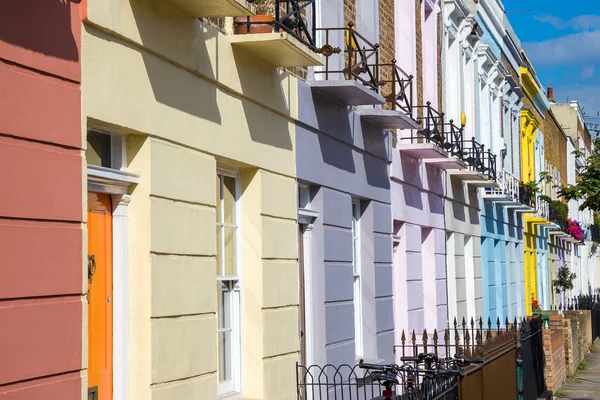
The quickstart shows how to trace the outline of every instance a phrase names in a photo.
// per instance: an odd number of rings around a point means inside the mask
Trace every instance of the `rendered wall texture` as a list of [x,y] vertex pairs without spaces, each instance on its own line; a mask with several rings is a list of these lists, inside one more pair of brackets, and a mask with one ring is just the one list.
[[216,320],[215,258],[216,250],[215,178],[217,166],[239,171],[241,190],[240,243],[243,343],[242,383],[244,395],[250,398],[295,397],[295,363],[299,358],[297,245],[294,120],[296,116],[297,82],[293,77],[246,54],[234,53],[227,38],[216,30],[161,2],[122,1],[90,2],[83,40],[83,116],[94,124],[128,136],[130,169],[143,177],[133,192],[129,210],[130,239],[129,244],[131,274],[136,279],[130,290],[131,343],[130,398],[160,399],[185,398],[215,398],[217,389]]
[[87,362],[84,340],[88,336],[84,313],[87,308],[83,279],[85,234],[81,223],[85,222],[84,191],[82,187],[81,97],[79,86],[81,79],[81,6],[72,2],[51,2],[31,0],[4,4],[0,16],[0,134],[0,292],[0,352],[4,360],[0,366],[0,397],[13,399],[54,398],[69,400],[81,399],[84,393]]

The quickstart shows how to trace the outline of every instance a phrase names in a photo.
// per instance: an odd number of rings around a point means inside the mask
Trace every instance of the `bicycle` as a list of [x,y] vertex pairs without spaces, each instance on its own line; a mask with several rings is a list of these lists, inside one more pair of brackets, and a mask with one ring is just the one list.
[[[440,358],[432,353],[421,353],[414,357],[401,357],[402,362],[413,362],[416,366],[408,364],[398,365],[394,363],[381,365],[364,363],[361,359],[358,367],[368,370],[372,378],[385,388],[381,396],[372,400],[433,400],[448,399],[447,395],[454,391],[453,397],[458,400],[458,386],[456,378],[461,374],[463,367],[472,364],[483,363],[483,359],[461,357],[457,355],[449,358]],[[394,393],[394,387],[402,384],[404,391],[399,395]],[[423,377],[422,381],[419,385],[419,374]],[[423,364],[423,369],[418,367]]]

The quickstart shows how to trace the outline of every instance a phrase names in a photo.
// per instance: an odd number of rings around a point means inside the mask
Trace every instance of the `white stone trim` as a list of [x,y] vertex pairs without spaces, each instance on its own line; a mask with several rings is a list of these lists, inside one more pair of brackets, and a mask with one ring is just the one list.
[[112,205],[113,237],[112,249],[113,253],[113,400],[128,400],[129,364],[129,270],[128,221],[128,206],[131,200],[131,196],[127,194],[119,195],[111,195]]
[[139,183],[139,175],[129,172],[108,168],[90,165],[87,166],[87,174],[88,190],[97,192],[113,194],[127,194],[131,186]]

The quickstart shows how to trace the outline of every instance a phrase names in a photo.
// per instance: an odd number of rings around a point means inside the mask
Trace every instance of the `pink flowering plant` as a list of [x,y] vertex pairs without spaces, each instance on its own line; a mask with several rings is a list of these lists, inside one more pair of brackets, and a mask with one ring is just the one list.
[[575,239],[580,241],[583,240],[584,234],[584,232],[579,222],[573,219],[569,218],[568,220],[568,224],[567,233],[573,237]]

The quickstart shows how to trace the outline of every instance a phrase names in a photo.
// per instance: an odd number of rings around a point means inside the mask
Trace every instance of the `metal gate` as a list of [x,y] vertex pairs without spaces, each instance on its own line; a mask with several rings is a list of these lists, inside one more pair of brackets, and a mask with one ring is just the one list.
[[522,321],[519,331],[520,337],[518,351],[517,350],[518,358],[517,363],[519,382],[519,400],[536,400],[542,393],[545,389],[544,368],[543,329],[543,318],[534,317],[530,320]]

